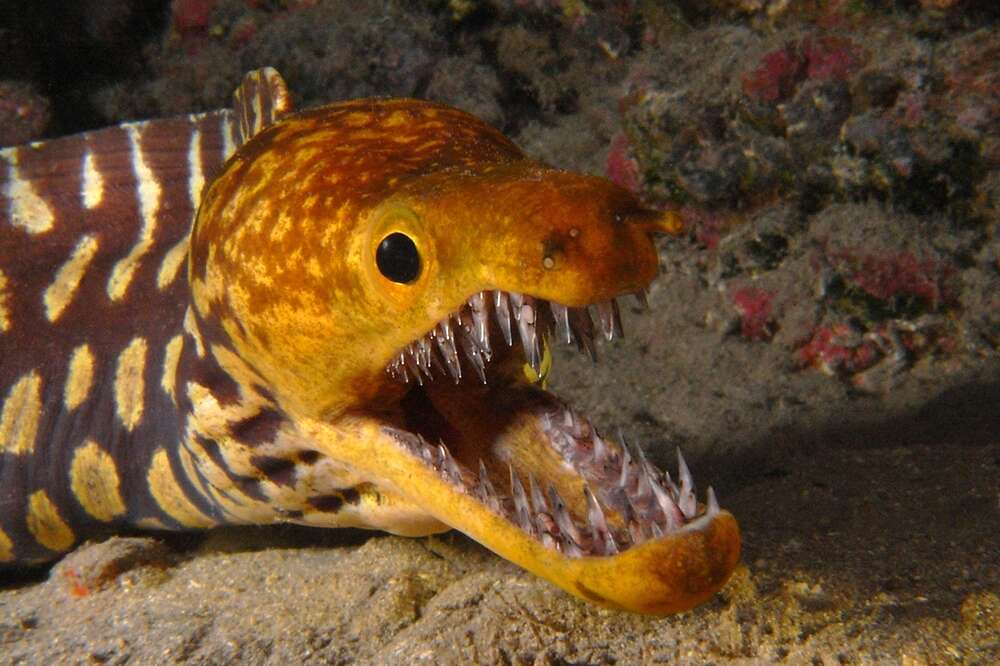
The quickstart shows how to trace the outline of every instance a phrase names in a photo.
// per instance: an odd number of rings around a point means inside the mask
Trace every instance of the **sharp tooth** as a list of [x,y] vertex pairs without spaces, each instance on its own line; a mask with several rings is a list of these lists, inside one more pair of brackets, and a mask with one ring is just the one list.
[[437,446],[438,450],[438,454],[441,459],[443,468],[447,475],[454,483],[464,485],[464,480],[461,468],[458,466],[457,462],[444,445],[442,441]]
[[410,353],[409,348],[401,354],[406,367],[416,380],[419,385],[422,385],[422,374],[414,355]]
[[511,307],[511,311],[515,321],[519,320],[521,314],[520,309],[524,302],[524,296],[517,292],[509,292],[509,302]]
[[679,499],[678,505],[687,520],[691,520],[695,518],[697,510],[697,501],[693,492],[689,492],[685,494],[682,493]]
[[489,336],[489,319],[488,304],[486,299],[485,292],[479,292],[470,298],[469,302],[469,306],[473,321],[473,330],[475,338],[487,360],[491,357],[492,353]]
[[514,309],[522,344],[524,348],[527,360],[537,374],[541,371],[541,357],[537,332],[535,303],[531,296],[526,296],[523,300],[519,308]]
[[569,313],[570,324],[574,335],[576,336],[579,348],[586,351],[593,361],[597,360],[596,350],[593,339],[593,323],[586,308],[570,308]]
[[613,555],[618,553],[617,545],[607,526],[606,520],[602,509],[589,488],[585,486],[584,492],[588,509],[588,519],[591,528],[594,546],[592,550],[602,555]]
[[414,344],[410,346],[418,367],[423,371],[428,378],[432,378],[432,361],[433,357],[431,343],[426,337],[420,339]]
[[495,496],[496,494],[495,490],[489,478],[489,476],[483,460],[479,459],[479,482],[485,489],[490,496]]
[[404,383],[409,383],[409,376],[405,367],[405,360],[402,354],[399,354],[387,367],[387,371],[394,380]]
[[593,433],[593,461],[595,466],[602,467],[607,463],[609,455],[609,449],[605,443],[595,430]]
[[646,522],[634,519],[628,521],[628,533],[632,540],[633,545],[642,543],[648,539],[648,535],[643,526]]
[[617,300],[613,298],[610,302],[611,304],[612,314],[613,330],[616,337],[620,338],[624,337],[624,333],[619,306]]
[[456,383],[460,381],[461,377],[461,367],[455,346],[450,327],[447,322],[443,322],[437,326],[435,338],[439,350],[449,372]]
[[605,516],[598,502],[589,488],[585,486],[584,493],[588,508],[588,521],[591,526],[606,532],[608,531]]
[[595,307],[597,318],[606,340],[611,341],[617,336],[621,337],[621,324],[616,301],[612,299],[608,301],[598,303]]
[[710,516],[714,515],[720,512],[720,507],[713,489],[710,485],[707,490],[706,513]]
[[651,530],[653,538],[659,538],[664,536],[664,532],[658,524],[654,522],[651,526]]
[[511,319],[507,294],[499,290],[494,292],[494,309],[498,324],[506,342],[508,347],[512,346],[513,342],[512,336]]
[[680,489],[678,501],[678,506],[686,518],[690,520],[694,518],[697,508],[697,502],[694,492],[694,488],[693,479],[679,448],[678,449],[678,474],[680,481]]
[[676,485],[672,480],[670,475],[668,471],[664,470],[663,473],[663,479],[662,483],[665,488],[675,497],[679,496],[679,490]]
[[438,337],[442,337],[447,340],[453,341],[453,331],[450,319],[444,319],[437,325],[437,333]]
[[629,478],[629,470],[631,463],[631,459],[628,447],[623,444],[622,447],[622,463],[620,475],[618,482],[619,487],[627,491],[627,486]]
[[569,319],[569,312],[567,307],[557,303],[549,302],[549,307],[554,318],[556,333],[565,344],[570,344],[574,341]]
[[536,512],[544,512],[549,513],[549,508],[546,499],[542,494],[534,478],[533,474],[529,474],[529,491],[534,511]]
[[523,486],[519,478],[513,471],[512,466],[508,465],[510,477],[512,496],[518,522],[523,529],[530,534],[534,534],[534,522],[530,518],[531,509]]
[[684,517],[676,503],[668,491],[658,484],[654,483],[651,486],[655,497],[665,518],[665,525],[669,533],[681,527],[684,523]]
[[678,468],[678,476],[680,483],[680,491],[682,494],[686,492],[693,491],[694,487],[693,478],[679,447],[677,448]]
[[485,372],[485,362],[481,354],[479,349],[474,341],[467,337],[463,337],[461,341],[462,349],[466,357],[476,371],[482,384],[487,384],[487,378]]
[[548,488],[549,503],[557,525],[562,533],[568,537],[570,543],[580,544],[584,542],[579,529],[566,509],[565,504],[560,496],[554,487],[550,485]]

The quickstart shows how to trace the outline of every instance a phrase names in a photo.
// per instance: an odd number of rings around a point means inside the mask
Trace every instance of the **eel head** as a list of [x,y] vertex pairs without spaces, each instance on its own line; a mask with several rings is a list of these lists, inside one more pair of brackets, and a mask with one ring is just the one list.
[[657,274],[658,261],[653,234],[677,231],[676,217],[643,208],[632,194],[601,178],[553,169],[528,159],[502,135],[459,111],[421,101],[369,101],[340,104],[284,119],[242,146],[206,194],[192,238],[190,278],[199,316],[217,321],[229,347],[250,366],[295,428],[297,439],[337,463],[375,499],[353,522],[407,535],[457,528],[495,552],[580,597],[604,606],[650,613],[676,612],[704,602],[724,584],[738,560],[740,541],[736,521],[716,501],[710,488],[701,503],[682,458],[676,479],[654,467],[640,450],[603,436],[585,418],[543,387],[552,364],[548,344],[572,344],[593,355],[595,338],[621,335],[617,298],[643,293]]

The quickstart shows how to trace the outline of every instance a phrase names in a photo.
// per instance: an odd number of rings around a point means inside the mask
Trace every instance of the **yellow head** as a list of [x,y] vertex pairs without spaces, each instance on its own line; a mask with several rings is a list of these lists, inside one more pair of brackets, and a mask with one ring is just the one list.
[[648,612],[678,611],[706,599],[726,580],[738,557],[739,533],[731,516],[713,504],[698,505],[686,474],[675,484],[615,442],[601,439],[585,420],[530,380],[542,368],[548,334],[591,348],[594,332],[613,335],[619,325],[614,297],[645,289],[658,272],[653,233],[677,231],[676,218],[643,208],[633,195],[603,179],[553,169],[528,159],[500,133],[461,111],[417,100],[359,100],[290,116],[261,132],[239,150],[205,194],[192,236],[189,272],[196,311],[222,332],[220,341],[254,370],[303,440],[362,479],[381,498],[369,524],[402,533],[429,532],[440,523],[459,528],[496,551],[570,591],[598,603]]

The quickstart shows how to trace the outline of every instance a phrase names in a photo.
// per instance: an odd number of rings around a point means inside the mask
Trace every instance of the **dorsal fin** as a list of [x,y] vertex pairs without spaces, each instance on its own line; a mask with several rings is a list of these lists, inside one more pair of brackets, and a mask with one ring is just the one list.
[[240,85],[234,93],[234,111],[238,120],[235,139],[237,147],[241,146],[258,133],[279,120],[293,110],[291,98],[284,80],[276,70],[270,67],[265,67],[247,73]]

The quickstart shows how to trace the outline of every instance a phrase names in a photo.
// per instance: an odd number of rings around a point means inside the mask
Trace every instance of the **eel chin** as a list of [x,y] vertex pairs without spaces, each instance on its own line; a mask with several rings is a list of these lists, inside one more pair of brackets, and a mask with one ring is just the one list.
[[594,355],[594,335],[612,339],[622,333],[617,303],[613,300],[586,308],[574,308],[520,294],[492,290],[474,295],[457,312],[399,353],[386,370],[394,380],[409,385],[396,416],[385,430],[434,476],[436,482],[409,485],[407,495],[442,522],[465,533],[492,550],[575,595],[603,606],[657,614],[686,610],[710,598],[727,581],[739,558],[740,538],[735,518],[719,506],[711,487],[699,503],[691,474],[679,451],[676,478],[654,467],[639,448],[601,436],[586,418],[540,386],[550,360],[546,341],[555,338]]

